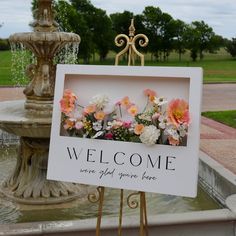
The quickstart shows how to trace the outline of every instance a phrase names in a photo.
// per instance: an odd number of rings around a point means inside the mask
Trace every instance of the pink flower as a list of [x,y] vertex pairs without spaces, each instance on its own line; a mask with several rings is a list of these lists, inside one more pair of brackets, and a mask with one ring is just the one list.
[[130,128],[132,123],[131,121],[124,121],[123,123],[123,127],[126,128]]
[[114,104],[117,106],[121,106],[121,101],[119,101]]
[[66,113],[64,114],[68,114],[74,110],[75,106],[75,104],[77,97],[75,94],[68,89],[67,88],[64,92],[63,97],[60,101],[61,112]]
[[188,125],[190,121],[189,108],[188,104],[185,100],[181,99],[173,99],[169,104],[167,110],[168,117],[168,121],[175,125],[177,128],[180,124],[184,124]]
[[106,133],[105,136],[106,139],[113,139],[113,134],[111,133]]
[[84,127],[83,122],[79,121],[78,120],[75,124],[75,128],[78,130],[82,129]]
[[153,120],[158,120],[161,115],[161,114],[156,112],[156,113],[153,114],[152,117]]

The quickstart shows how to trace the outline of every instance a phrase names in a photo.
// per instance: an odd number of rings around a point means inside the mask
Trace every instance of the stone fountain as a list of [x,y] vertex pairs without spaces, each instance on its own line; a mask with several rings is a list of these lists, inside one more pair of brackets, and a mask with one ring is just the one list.
[[55,55],[68,43],[80,43],[80,36],[73,33],[58,32],[58,25],[54,18],[54,12],[52,9],[52,0],[38,0],[38,7],[35,13],[35,19],[31,25],[35,31],[28,33],[17,33],[9,37],[10,43],[21,43],[27,48],[32,51],[36,58],[36,63],[29,65],[26,69],[26,74],[30,81],[24,90],[26,100],[22,101],[0,102],[0,128],[7,132],[20,136],[20,143],[16,166],[14,171],[8,179],[3,182],[0,191],[6,196],[14,201],[27,204],[49,204],[65,202],[76,198],[85,194],[85,188],[77,184],[53,181],[46,180],[47,164],[49,147],[51,123],[51,119],[53,104],[55,75],[56,67],[53,61]]

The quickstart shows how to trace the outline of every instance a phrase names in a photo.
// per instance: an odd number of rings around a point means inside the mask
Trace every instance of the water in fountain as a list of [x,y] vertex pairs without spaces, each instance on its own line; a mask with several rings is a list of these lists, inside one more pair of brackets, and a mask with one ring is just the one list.
[[79,44],[77,43],[68,43],[61,49],[55,57],[54,59],[55,64],[77,64],[78,62]]
[[[17,43],[13,42],[15,43],[11,43],[11,51],[12,55],[11,64],[11,73],[12,79],[14,86],[21,86],[26,85],[29,81],[29,79],[25,73],[26,67],[31,64],[35,64],[36,60],[36,59],[33,53],[29,50],[21,43]],[[77,64],[78,62],[79,44],[77,43],[68,43],[59,51],[55,57],[54,62],[56,64]]]
[[35,58],[32,52],[26,49],[24,45],[21,43],[11,43],[11,51],[12,55],[11,64],[11,73],[13,84],[16,86],[22,86],[28,83],[29,82],[27,77],[25,73],[25,68],[26,70],[27,65],[31,64],[35,62]]

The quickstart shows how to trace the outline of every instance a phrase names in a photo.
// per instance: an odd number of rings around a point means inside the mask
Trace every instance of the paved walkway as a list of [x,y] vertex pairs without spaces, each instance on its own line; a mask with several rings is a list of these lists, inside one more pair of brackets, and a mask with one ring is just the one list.
[[202,110],[205,111],[211,111],[232,110],[236,110],[236,84],[205,84],[203,87],[203,95]]
[[[201,128],[201,136],[200,149],[214,159],[220,163],[236,175],[236,129],[229,127],[209,119],[202,117]],[[236,84],[213,84],[209,85],[203,85],[203,99],[202,110],[205,111],[236,110]],[[0,101],[12,100],[17,99],[24,99],[23,88],[0,88]]]

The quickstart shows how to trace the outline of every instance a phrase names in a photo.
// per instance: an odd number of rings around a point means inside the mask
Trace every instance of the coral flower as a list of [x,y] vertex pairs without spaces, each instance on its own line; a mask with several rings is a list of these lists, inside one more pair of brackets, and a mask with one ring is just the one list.
[[144,125],[142,124],[136,124],[134,128],[134,132],[136,135],[140,135],[143,131],[144,129]]
[[94,105],[90,105],[84,108],[84,112],[88,114],[92,113],[96,111],[96,106]]
[[190,121],[189,108],[188,104],[185,100],[181,99],[173,99],[169,104],[167,110],[168,118],[169,122],[170,122],[176,126],[177,128],[180,124],[184,124],[188,125]]
[[180,143],[179,139],[177,140],[170,136],[169,135],[168,140],[170,145],[174,146],[178,146]]
[[60,101],[60,103],[61,111],[66,114],[68,114],[73,111],[73,110],[75,107],[75,102],[77,98],[77,96],[72,92],[68,89],[64,91],[63,97]]
[[149,101],[153,102],[155,100],[156,96],[156,92],[150,89],[145,89],[144,91],[144,95],[147,96],[148,96],[149,100]]
[[71,119],[67,119],[64,121],[64,125],[63,126],[65,130],[72,129],[74,127],[75,123],[75,121]]
[[97,120],[103,120],[106,114],[102,111],[99,111],[95,113],[94,116]]
[[121,105],[127,108],[129,108],[131,105],[131,103],[128,96],[125,97],[120,101]]
[[137,106],[133,105],[128,109],[129,114],[133,116],[134,116],[138,113],[138,109]]

